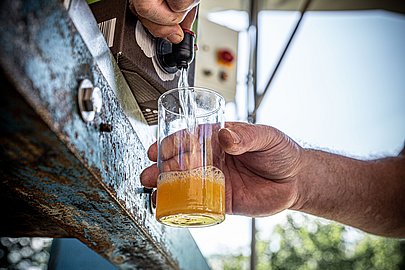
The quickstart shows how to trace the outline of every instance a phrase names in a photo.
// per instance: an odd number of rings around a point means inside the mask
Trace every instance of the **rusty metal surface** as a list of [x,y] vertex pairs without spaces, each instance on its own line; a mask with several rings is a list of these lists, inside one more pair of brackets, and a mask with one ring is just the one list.
[[[111,67],[113,56],[109,53],[111,49],[115,57],[115,64],[121,71],[119,76],[124,76],[131,90],[137,101],[138,111],[142,113],[147,123],[151,125],[157,124],[157,114],[152,112],[157,108],[157,100],[162,93],[169,89],[176,88],[178,81],[178,75],[172,81],[162,81],[157,74],[150,58],[146,57],[135,39],[135,29],[137,22],[137,17],[128,9],[128,0],[110,1],[101,1],[91,4],[95,17],[101,22],[116,17],[117,21],[115,28],[115,33],[114,46],[109,49],[102,35],[89,7],[84,1],[78,0],[71,0],[68,12],[74,24],[81,34],[90,51],[94,56],[101,71],[106,78],[109,84],[114,88],[116,73]],[[191,86],[194,82],[194,62],[189,67],[189,80]],[[114,73],[114,77],[109,76]]]
[[[119,68],[117,62],[106,43],[104,37],[100,31],[96,21],[92,16],[92,13],[86,2],[82,0],[71,0],[68,11],[70,18],[87,46],[103,76],[115,94],[122,107],[124,112],[144,146],[147,147],[156,139],[151,134],[151,128],[147,123],[133,94],[133,89],[131,90]],[[144,79],[142,81],[132,82],[133,87],[137,86],[144,91],[154,90],[156,89],[149,89],[150,83],[143,83]],[[145,55],[143,58],[148,59]]]
[[[157,223],[146,203],[146,195],[135,194],[135,190],[140,187],[139,175],[143,168],[149,164],[144,146],[123,109],[127,106],[119,102],[116,95],[102,75],[86,45],[59,1],[9,1],[0,3],[0,56],[2,95],[0,113],[0,140],[1,176],[0,193],[6,192],[26,203],[37,212],[39,217],[47,217],[40,229],[42,235],[48,232],[50,236],[58,235],[75,237],[122,269],[208,269],[207,264],[187,230],[169,228]],[[92,123],[84,123],[78,114],[77,91],[80,80],[88,78],[101,89],[103,100],[102,110]],[[104,124],[112,125],[112,132],[101,132],[99,127]],[[57,224],[61,231],[46,225],[50,223]]]
[[[1,235],[11,237],[29,237],[33,235],[40,237],[69,237],[68,233],[54,222],[41,213],[27,202],[19,198],[18,194],[16,194],[11,190],[0,184],[0,206],[1,216],[0,229]],[[3,167],[3,162],[0,166]]]

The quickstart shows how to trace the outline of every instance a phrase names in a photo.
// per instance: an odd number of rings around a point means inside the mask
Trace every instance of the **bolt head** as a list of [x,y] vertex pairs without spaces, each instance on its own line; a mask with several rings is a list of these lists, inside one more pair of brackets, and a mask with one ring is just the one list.
[[94,120],[96,113],[99,113],[101,111],[102,103],[102,96],[101,91],[98,87],[94,87],[92,83],[89,79],[85,79],[79,84],[78,97],[79,108],[82,119],[86,122],[90,122]]

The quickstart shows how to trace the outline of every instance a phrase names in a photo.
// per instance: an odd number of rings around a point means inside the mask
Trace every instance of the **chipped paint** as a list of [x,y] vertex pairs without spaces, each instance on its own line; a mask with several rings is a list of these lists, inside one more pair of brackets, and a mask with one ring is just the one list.
[[[149,195],[135,193],[140,186],[139,174],[149,163],[144,146],[123,110],[126,104],[121,104],[116,95],[100,72],[95,61],[62,5],[59,1],[9,1],[0,3],[0,57],[2,92],[5,97],[1,99],[0,118],[2,124],[0,128],[1,192],[10,191],[60,227],[70,236],[75,237],[122,269],[207,269],[208,266],[187,230],[167,228],[157,222],[151,213],[146,200]],[[84,123],[79,116],[77,101],[77,85],[84,78],[88,78],[102,91],[103,105],[101,112],[92,123]],[[111,123],[111,132],[99,132],[102,123]]]

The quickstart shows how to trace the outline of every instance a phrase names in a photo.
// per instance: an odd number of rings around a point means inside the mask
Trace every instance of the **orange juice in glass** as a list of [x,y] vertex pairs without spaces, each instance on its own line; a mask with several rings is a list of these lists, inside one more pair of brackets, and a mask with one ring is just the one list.
[[[156,218],[163,224],[179,227],[202,227],[217,224],[223,221],[225,217],[225,177],[221,170],[224,159],[224,153],[218,145],[218,130],[224,126],[224,101],[223,97],[211,90],[193,87],[185,89],[181,88],[171,90],[162,95],[158,102],[159,119],[158,128],[158,161],[159,173],[157,199]],[[193,113],[186,113],[185,105],[192,109]],[[189,101],[195,103],[190,105]]]

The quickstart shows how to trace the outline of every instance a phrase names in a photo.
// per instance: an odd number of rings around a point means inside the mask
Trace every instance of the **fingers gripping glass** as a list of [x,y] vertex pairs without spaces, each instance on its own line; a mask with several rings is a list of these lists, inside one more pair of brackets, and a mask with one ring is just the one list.
[[[199,227],[211,225],[223,222],[225,215],[225,177],[221,170],[224,159],[224,153],[219,146],[218,139],[218,130],[224,126],[224,100],[222,96],[208,89],[191,87],[187,89],[179,88],[168,91],[159,98],[158,105],[159,116],[158,121],[158,163],[159,171],[156,216],[159,221],[168,225],[180,227]],[[187,112],[190,108],[193,113]],[[195,103],[187,100],[195,100]]]

